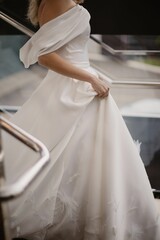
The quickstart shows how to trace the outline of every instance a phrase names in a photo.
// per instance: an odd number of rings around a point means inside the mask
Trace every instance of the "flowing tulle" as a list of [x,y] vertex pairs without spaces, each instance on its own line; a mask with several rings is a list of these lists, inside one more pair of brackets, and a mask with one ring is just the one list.
[[[41,84],[31,97],[10,120],[43,142],[50,151],[51,161],[41,174],[32,184],[23,195],[9,204],[11,228],[13,236],[24,237],[30,240],[108,240],[160,240],[160,223],[159,216],[146,172],[135,143],[131,136],[111,94],[106,99],[100,99],[89,83],[66,77],[52,71],[49,71]],[[63,43],[64,35],[60,46],[56,51],[77,66],[82,67],[87,71],[97,74],[89,65],[86,45],[88,37],[88,12],[78,5],[56,20],[56,26],[60,21],[61,31],[65,26],[64,21],[82,21],[83,25],[76,34],[70,37],[67,43]],[[13,182],[32,164],[37,160],[37,156],[27,150],[22,150],[22,144],[16,142],[3,133],[4,146],[6,154],[6,176],[8,182]],[[42,28],[47,37],[43,39],[41,46],[36,45],[39,32],[21,49],[21,58],[27,66],[33,63],[42,52],[41,47],[43,45],[43,54],[50,51],[54,51],[54,38],[50,32],[55,28],[55,20]],[[36,57],[32,63],[32,54]],[[53,47],[51,44],[53,37]],[[59,39],[55,40],[60,43]]]

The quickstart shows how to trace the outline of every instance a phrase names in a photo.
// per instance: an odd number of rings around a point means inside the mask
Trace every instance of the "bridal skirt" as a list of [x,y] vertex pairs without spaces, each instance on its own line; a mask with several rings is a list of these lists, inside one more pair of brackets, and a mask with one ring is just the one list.
[[[50,152],[51,160],[42,172],[30,186],[23,195],[9,202],[11,231],[13,237],[22,237],[31,240],[149,240],[160,240],[160,224],[158,211],[156,207],[150,184],[141,158],[134,141],[129,132],[118,108],[110,93],[107,98],[101,99],[97,97],[95,92],[89,83],[69,78],[53,72],[49,71],[44,80],[31,97],[10,120],[17,125],[44,143]],[[3,132],[3,140],[5,152],[5,161],[6,177],[8,184],[17,180],[31,165],[37,161],[37,155],[23,147],[23,145]]]

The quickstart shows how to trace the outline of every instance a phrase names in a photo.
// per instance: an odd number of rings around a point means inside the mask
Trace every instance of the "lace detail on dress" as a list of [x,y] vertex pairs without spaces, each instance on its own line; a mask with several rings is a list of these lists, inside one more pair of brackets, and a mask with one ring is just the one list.
[[[20,225],[17,225],[16,219],[16,215],[13,215],[15,216],[11,218],[11,224],[13,229],[15,225],[16,237],[26,237],[27,239],[36,240],[44,240],[46,237],[48,232],[52,231],[52,234],[57,234],[55,233],[61,230],[63,230],[62,231],[66,229],[70,231],[74,234],[73,230],[73,228],[75,232],[79,231],[78,228],[78,213],[79,213],[77,204],[73,199],[62,192],[58,192],[57,196],[46,200],[42,207],[44,211],[40,210],[41,214],[40,216],[40,214],[36,204],[35,197],[33,192],[30,192],[29,197],[24,203],[25,204],[26,204],[32,208],[34,218],[39,222],[40,229],[42,229],[41,231],[35,232],[30,235],[24,235]],[[50,224],[46,224],[47,220],[46,216],[50,216],[48,215],[52,216],[52,221]],[[53,208],[53,207],[55,201],[55,208]],[[43,212],[44,214],[41,213]]]
[[72,177],[71,176],[67,182],[67,184],[69,184],[73,182],[76,178],[80,176],[80,173],[78,173],[74,174]]
[[70,222],[73,229],[73,224],[75,229],[77,229],[78,225],[77,226],[78,216],[78,206],[76,202],[70,197],[65,194],[66,193],[59,192],[57,196],[56,203],[56,207],[54,212],[53,223],[55,230],[57,229],[55,228],[59,228],[64,225],[66,224],[64,223]]
[[[134,196],[131,197],[128,207],[124,208],[120,199],[118,199],[113,195],[103,208],[105,209],[101,215],[93,216],[92,217],[87,215],[87,207],[89,203],[82,207],[86,209],[85,214],[80,214],[80,207],[76,201],[72,197],[67,195],[63,192],[57,192],[56,201],[54,196],[52,199],[46,201],[45,205],[45,209],[43,212],[48,211],[52,216],[52,222],[46,226],[46,220],[44,216],[40,216],[36,207],[34,199],[33,192],[29,202],[34,206],[30,206],[35,210],[34,215],[37,215],[42,230],[26,236],[21,234],[21,227],[17,225],[17,237],[24,237],[28,240],[52,240],[54,237],[54,240],[67,240],[65,239],[74,240],[105,240],[109,239],[116,240],[142,240],[146,236],[146,232],[152,236],[152,228],[154,233],[159,220],[159,215],[155,221],[144,229],[141,228],[138,222],[136,224],[135,220],[138,209],[137,208],[136,201]],[[48,201],[55,202],[55,208],[53,209],[48,209]],[[147,240],[152,240],[152,238],[147,238]]]
[[154,237],[156,231],[154,230],[158,227],[159,223],[159,215],[150,225],[143,228],[141,226],[138,222],[135,221],[138,210],[135,199],[133,195],[130,202],[127,211],[127,208],[122,211],[123,208],[120,199],[119,201],[115,198],[114,198],[109,202],[107,204],[105,209],[109,209],[109,212],[100,216],[95,217],[87,219],[87,227],[85,227],[85,238],[80,239],[83,240],[105,240],[109,239],[116,240],[139,240],[146,239],[146,234],[147,232],[149,236],[147,239],[152,240],[153,240],[153,235]]

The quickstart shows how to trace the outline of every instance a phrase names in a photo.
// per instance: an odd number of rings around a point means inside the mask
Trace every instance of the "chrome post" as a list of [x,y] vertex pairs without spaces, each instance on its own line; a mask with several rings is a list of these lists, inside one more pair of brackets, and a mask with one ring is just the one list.
[[[9,215],[7,203],[2,201],[0,203],[0,239],[3,240],[11,240],[10,232],[10,228],[8,218]],[[4,155],[2,146],[1,129],[1,125],[0,128],[0,187],[4,186],[5,179],[4,166]]]

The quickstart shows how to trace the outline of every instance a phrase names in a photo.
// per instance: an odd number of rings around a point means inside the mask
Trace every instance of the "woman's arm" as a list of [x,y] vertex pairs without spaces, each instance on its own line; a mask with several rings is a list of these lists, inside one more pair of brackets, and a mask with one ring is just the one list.
[[66,60],[64,59],[56,53],[54,52],[51,53],[39,56],[38,61],[39,64],[43,66],[60,74],[73,78],[91,83],[91,84],[93,88],[97,93],[98,96],[100,97],[104,97],[108,96],[108,93],[109,89],[106,83],[101,80],[94,75],[84,70],[73,65]]

